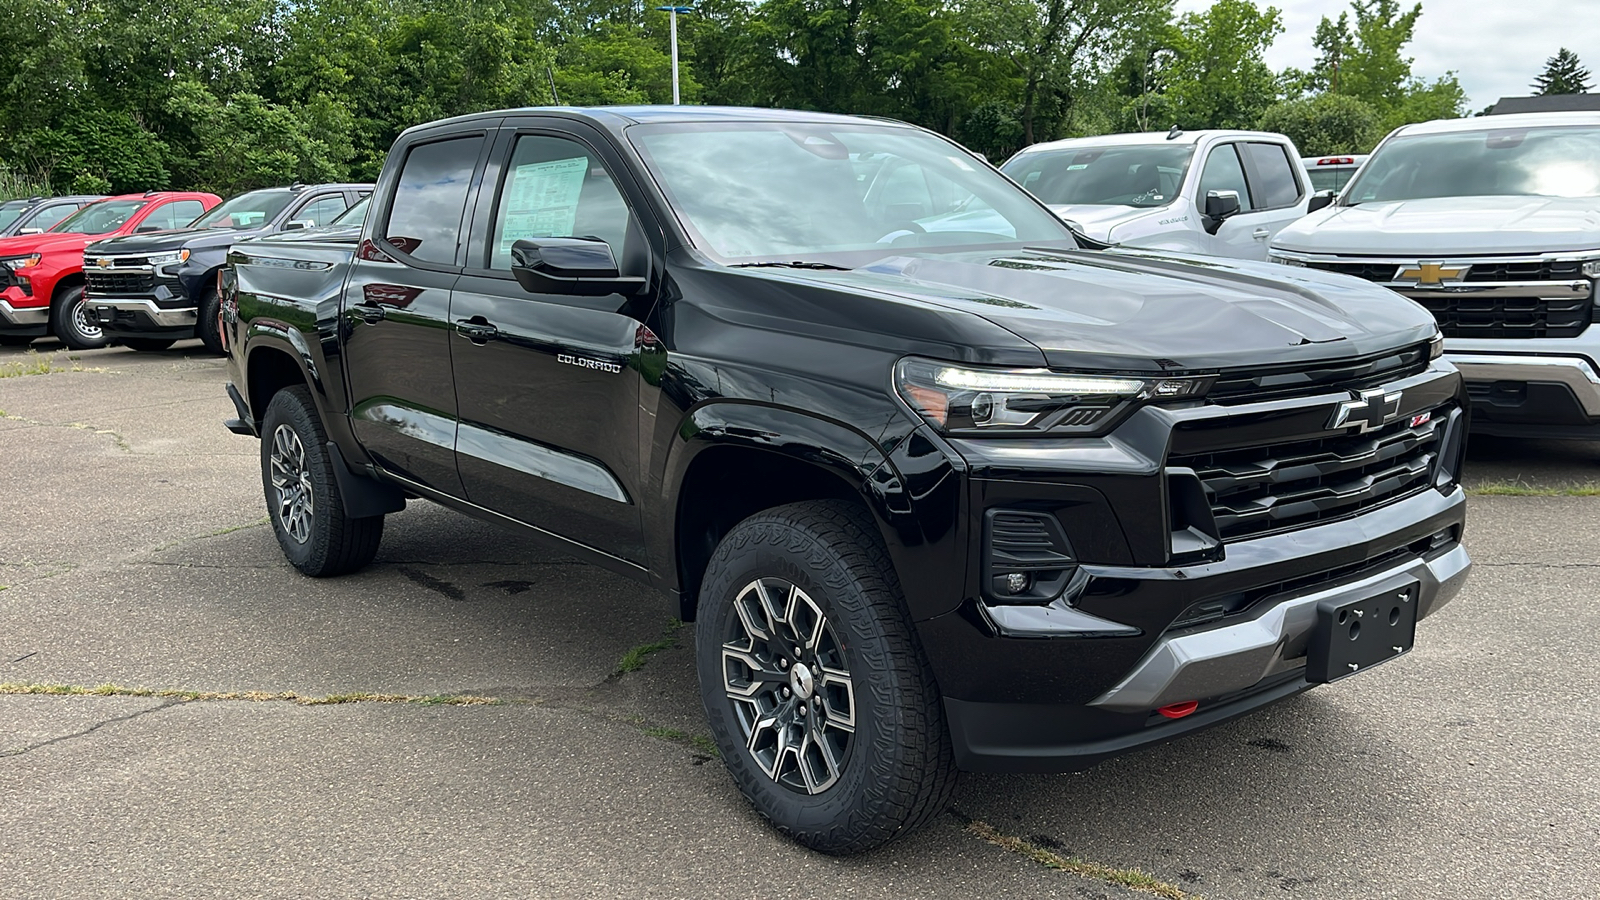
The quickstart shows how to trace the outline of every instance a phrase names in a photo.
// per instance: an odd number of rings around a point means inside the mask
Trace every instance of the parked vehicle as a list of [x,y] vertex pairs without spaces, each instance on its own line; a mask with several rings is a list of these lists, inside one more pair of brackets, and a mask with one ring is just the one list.
[[1334,195],[1339,193],[1369,157],[1365,155],[1347,155],[1342,156],[1306,157],[1300,160],[1307,173],[1313,192],[1327,192]]
[[221,201],[215,194],[187,192],[152,192],[111,197],[83,207],[47,233],[0,238],[0,337],[0,345],[25,344],[40,336],[53,333],[71,349],[92,349],[106,345],[108,338],[88,318],[84,306],[83,249],[100,237],[180,228]]
[[1272,246],[1275,260],[1293,265],[1344,273],[1384,285],[1417,301],[1439,319],[1449,357],[1467,378],[1474,431],[1515,437],[1600,438],[1600,311],[1595,295],[1600,273],[1600,112],[1509,115],[1432,122],[1399,128],[1383,141],[1334,205],[1281,231]]
[[36,197],[0,202],[0,238],[23,234],[36,234],[46,232],[84,206],[102,199],[104,195],[77,195],[50,198]]
[[140,349],[163,349],[178,339],[198,337],[211,353],[223,353],[217,328],[216,276],[233,242],[278,231],[318,228],[331,223],[373,188],[371,184],[326,184],[257,190],[236,196],[210,210],[184,229],[153,234],[132,234],[99,241],[85,248],[86,302],[91,320],[110,338]]
[[1269,239],[1288,224],[1330,201],[1327,196],[1315,196],[1291,140],[1281,134],[1241,131],[1174,131],[1165,133],[1119,134],[1042,143],[1022,150],[1001,166],[1003,171],[1091,240],[1120,246],[1199,253],[1211,256],[1266,260]]
[[[696,622],[695,652],[710,730],[735,781],[762,814],[805,845],[836,854],[866,850],[932,819],[950,798],[955,770],[1061,772],[1206,727],[1408,651],[1416,621],[1452,599],[1468,573],[1460,470],[1465,395],[1427,314],[1389,292],[1346,278],[1252,262],[1077,249],[1066,225],[1014,184],[938,135],[904,124],[815,113],[662,106],[496,111],[408,129],[389,154],[362,231],[277,235],[235,245],[221,279],[234,432],[261,437],[262,480],[273,530],[289,561],[313,577],[352,572],[374,558],[387,515],[417,497],[514,528],[675,596],[679,616]],[[914,168],[924,192],[889,190],[859,170],[869,157],[880,170]],[[926,228],[964,216],[967,230]]]

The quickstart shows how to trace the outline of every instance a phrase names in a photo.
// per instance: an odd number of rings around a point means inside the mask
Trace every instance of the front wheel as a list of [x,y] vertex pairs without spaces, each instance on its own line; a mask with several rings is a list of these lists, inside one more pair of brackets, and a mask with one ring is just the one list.
[[220,310],[218,293],[214,286],[209,286],[202,291],[196,305],[196,316],[195,335],[200,339],[208,352],[218,356],[226,355],[222,342],[219,314]]
[[80,285],[64,290],[50,309],[50,323],[52,331],[69,349],[78,350],[98,349],[107,345],[108,339],[101,328],[89,320],[87,305],[84,301],[84,287]]
[[947,806],[957,777],[939,693],[903,603],[896,575],[867,511],[850,503],[819,501],[778,507],[742,521],[721,541],[709,564],[701,592],[696,643],[700,686],[712,734],[732,776],[749,801],[782,832],[816,850],[836,854],[863,853],[925,824]]
[[261,462],[263,485],[272,525],[283,553],[296,568],[309,576],[324,577],[349,573],[366,566],[375,556],[382,536],[384,516],[353,518],[346,515],[327,447],[328,440],[308,389],[300,385],[279,391],[268,405],[262,424]]

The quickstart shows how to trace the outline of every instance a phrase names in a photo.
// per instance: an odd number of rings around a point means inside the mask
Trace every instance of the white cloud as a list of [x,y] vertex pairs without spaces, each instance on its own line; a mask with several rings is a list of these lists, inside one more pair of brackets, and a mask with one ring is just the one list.
[[[1600,81],[1600,0],[1517,0],[1495,4],[1485,0],[1424,0],[1413,41],[1402,52],[1414,58],[1413,73],[1427,81],[1455,70],[1468,96],[1468,110],[1477,111],[1502,96],[1524,96],[1530,93],[1529,84],[1561,46],[1573,50]],[[1275,71],[1289,67],[1308,68],[1318,55],[1311,40],[1321,17],[1334,18],[1349,8],[1348,0],[1256,0],[1258,6],[1274,5],[1281,10],[1285,31],[1267,52],[1267,62]],[[1177,0],[1178,13],[1207,9],[1212,0]],[[1411,5],[1402,0],[1403,10]]]

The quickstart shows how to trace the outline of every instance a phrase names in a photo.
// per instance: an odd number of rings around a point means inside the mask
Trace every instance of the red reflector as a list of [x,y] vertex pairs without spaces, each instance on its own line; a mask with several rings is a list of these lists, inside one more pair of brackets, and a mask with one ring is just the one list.
[[1410,427],[1414,428],[1431,421],[1431,412],[1414,415],[1410,421]]
[[1161,715],[1171,719],[1182,718],[1194,712],[1198,706],[1198,701],[1191,700],[1168,705],[1160,708],[1156,711]]

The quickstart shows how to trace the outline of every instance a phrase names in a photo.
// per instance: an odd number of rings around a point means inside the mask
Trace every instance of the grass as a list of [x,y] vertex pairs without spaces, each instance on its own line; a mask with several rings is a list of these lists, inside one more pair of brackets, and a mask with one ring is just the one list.
[[1017,837],[1004,834],[985,822],[974,820],[966,825],[967,832],[1005,850],[1024,856],[1045,867],[1068,872],[1087,878],[1173,900],[1198,900],[1195,896],[1170,883],[1162,881],[1138,869],[1117,868],[1061,855]]
[[693,734],[674,728],[657,726],[643,728],[643,733],[647,735],[687,746],[713,758],[721,756],[713,740],[707,736]]
[[0,695],[94,696],[159,698],[186,701],[220,701],[291,702],[298,705],[315,706],[354,703],[375,703],[470,706],[475,705],[498,705],[505,702],[493,697],[454,694],[414,695],[356,692],[316,696],[287,692],[240,691],[234,692],[219,692],[131,687],[108,683],[92,686],[43,683],[2,682],[0,686]]
[[1483,483],[1466,489],[1468,494],[1486,496],[1554,497],[1558,496],[1579,497],[1589,497],[1600,496],[1600,484],[1592,484],[1557,486],[1535,486],[1517,482],[1500,481]]
[[68,365],[58,365],[55,353],[43,357],[36,351],[30,349],[24,353],[22,359],[0,364],[0,378],[18,377],[30,375],[42,375],[65,372],[103,371],[103,369],[85,367],[74,357],[68,357]]
[[619,662],[614,675],[619,676],[637,671],[643,667],[648,657],[656,653],[675,647],[677,643],[677,633],[683,626],[683,622],[674,618],[668,621],[663,637],[659,640],[634,647],[625,652]]

